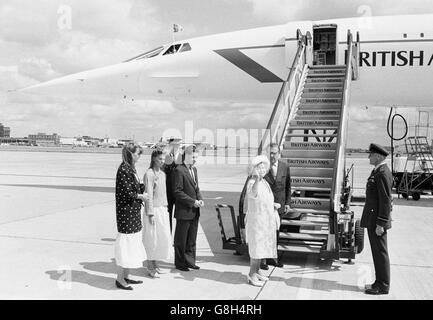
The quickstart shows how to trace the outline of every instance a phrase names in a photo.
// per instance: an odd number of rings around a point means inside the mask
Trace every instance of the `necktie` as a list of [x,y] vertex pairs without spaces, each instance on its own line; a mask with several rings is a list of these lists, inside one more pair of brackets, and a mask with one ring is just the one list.
[[190,171],[190,173],[194,182],[195,184],[196,182],[193,168],[191,165],[189,169]]

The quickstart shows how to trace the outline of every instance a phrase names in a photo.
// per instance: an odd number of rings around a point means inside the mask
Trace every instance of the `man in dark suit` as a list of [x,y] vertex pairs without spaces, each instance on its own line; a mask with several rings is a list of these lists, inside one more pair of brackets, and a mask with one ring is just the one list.
[[[270,186],[274,196],[275,203],[279,203],[280,207],[278,210],[280,217],[283,215],[292,219],[300,218],[300,214],[290,214],[291,188],[290,167],[284,162],[279,160],[281,155],[279,145],[275,143],[270,143],[270,160],[271,166],[269,171],[265,177],[265,179]],[[267,264],[279,267],[283,267],[283,264],[276,259],[267,259],[267,261],[262,264],[262,269],[267,269]],[[299,227],[295,226],[287,226],[285,231],[292,232],[299,232]],[[277,240],[279,235],[277,230]]]
[[189,271],[189,268],[198,270],[199,268],[196,264],[196,242],[200,212],[200,207],[204,206],[198,183],[197,169],[194,166],[197,156],[198,156],[195,145],[186,147],[182,157],[183,163],[177,166],[174,173],[174,192],[176,200],[175,207],[176,228],[174,237],[175,259],[175,263],[176,269],[183,271]]
[[387,230],[391,228],[392,194],[391,195],[393,176],[385,162],[388,152],[382,147],[376,144],[371,144],[369,148],[369,156],[370,164],[376,166],[368,179],[366,190],[366,201],[362,215],[361,222],[361,227],[367,228],[374,264],[376,279],[373,284],[366,287],[365,293],[377,295],[382,294],[388,294],[390,285],[390,264],[387,245]]
[[174,179],[174,172],[178,164],[181,164],[181,156],[179,150],[179,145],[180,139],[171,138],[168,140],[169,144],[168,147],[169,151],[166,157],[165,162],[162,168],[166,175],[166,190],[168,206],[169,217],[170,225],[170,230],[172,233],[172,226],[173,208],[175,204],[174,185],[173,181]]

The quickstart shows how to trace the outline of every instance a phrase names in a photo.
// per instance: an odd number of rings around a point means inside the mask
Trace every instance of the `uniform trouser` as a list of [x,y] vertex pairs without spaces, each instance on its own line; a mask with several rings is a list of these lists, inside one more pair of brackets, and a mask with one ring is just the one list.
[[175,267],[186,267],[189,265],[196,265],[196,241],[198,228],[198,224],[199,218],[197,217],[192,220],[184,220],[176,219],[176,228],[174,238],[175,260]]
[[381,236],[377,236],[375,229],[367,229],[372,253],[375,270],[376,278],[376,283],[382,288],[380,289],[389,290],[390,282],[390,264],[387,245],[387,231]]

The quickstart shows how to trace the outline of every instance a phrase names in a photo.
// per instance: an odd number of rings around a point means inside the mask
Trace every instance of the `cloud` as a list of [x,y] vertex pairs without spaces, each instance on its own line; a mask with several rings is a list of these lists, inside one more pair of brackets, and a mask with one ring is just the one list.
[[430,0],[404,0],[400,1],[390,0],[353,0],[349,1],[333,0],[268,0],[264,1],[260,0],[245,0],[253,5],[253,15],[270,23],[284,23],[289,21],[304,20],[317,20],[334,18],[353,17],[357,17],[366,14],[370,14],[374,16],[386,15],[409,14],[420,14],[433,12],[433,2]]

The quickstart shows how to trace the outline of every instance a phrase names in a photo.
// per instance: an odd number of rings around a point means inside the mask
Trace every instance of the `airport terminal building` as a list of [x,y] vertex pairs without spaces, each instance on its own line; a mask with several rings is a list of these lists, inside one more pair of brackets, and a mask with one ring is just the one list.
[[10,136],[10,131],[11,133],[10,127],[5,127],[1,122],[0,125],[0,138],[9,138]]

